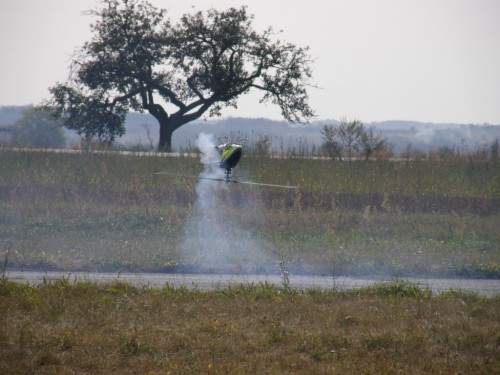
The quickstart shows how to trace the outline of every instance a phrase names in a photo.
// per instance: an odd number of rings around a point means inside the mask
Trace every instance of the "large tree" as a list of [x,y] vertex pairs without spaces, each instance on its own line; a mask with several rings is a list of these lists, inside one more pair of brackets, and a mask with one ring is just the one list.
[[159,150],[168,150],[171,146],[172,133],[181,126],[204,115],[219,116],[223,107],[236,106],[237,98],[253,89],[263,92],[261,102],[270,102],[279,106],[285,119],[291,122],[307,122],[314,114],[308,103],[307,87],[311,74],[311,59],[306,49],[276,39],[271,27],[262,32],[255,31],[252,26],[253,16],[248,15],[245,7],[220,11],[214,9],[185,15],[174,25],[166,16],[166,11],[141,0],[104,0],[101,8],[88,12],[98,20],[90,26],[94,36],[74,54],[69,79],[50,88],[51,98],[45,103],[66,125],[82,134],[110,141],[124,133],[124,121],[127,111],[147,111],[158,121],[160,129]]

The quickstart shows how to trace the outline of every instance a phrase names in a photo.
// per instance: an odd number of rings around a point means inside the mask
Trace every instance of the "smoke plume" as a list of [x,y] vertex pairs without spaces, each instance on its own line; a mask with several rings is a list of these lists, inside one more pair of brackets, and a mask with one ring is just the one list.
[[[247,201],[242,187],[235,184],[229,184],[200,178],[195,190],[196,194],[196,200],[191,214],[186,224],[180,246],[184,264],[189,272],[224,273],[262,273],[271,264],[264,255],[263,247],[241,219],[244,217],[247,223],[250,214],[255,216],[260,214],[259,205],[253,193],[251,202]],[[205,167],[199,177],[224,178],[224,171],[219,168],[219,154],[216,147],[214,135],[202,133],[197,138],[197,145],[201,152],[201,161]]]

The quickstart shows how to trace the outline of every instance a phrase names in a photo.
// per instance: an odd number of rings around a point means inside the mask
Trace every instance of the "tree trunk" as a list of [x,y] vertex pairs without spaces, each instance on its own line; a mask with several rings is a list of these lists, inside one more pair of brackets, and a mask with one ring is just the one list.
[[170,152],[172,148],[172,138],[173,132],[185,123],[187,122],[182,120],[184,118],[178,118],[170,116],[163,116],[159,118],[155,116],[159,122],[160,128],[160,134],[158,148],[158,152]]
[[170,116],[168,114],[161,105],[155,104],[149,104],[144,106],[149,112],[158,121],[160,129],[159,137],[158,152],[170,152],[172,147],[172,135],[175,130],[181,126],[184,122],[178,118]]
[[168,118],[165,118],[167,119],[160,121],[159,119],[160,131],[158,150],[160,152],[170,152],[172,147],[172,138],[173,130],[169,123]]

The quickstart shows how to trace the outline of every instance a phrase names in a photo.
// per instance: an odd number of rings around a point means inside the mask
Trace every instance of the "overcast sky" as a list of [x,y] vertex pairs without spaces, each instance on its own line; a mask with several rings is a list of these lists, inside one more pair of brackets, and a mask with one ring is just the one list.
[[[300,46],[309,46],[311,55],[316,59],[313,67],[315,88],[310,88],[310,104],[316,111],[319,119],[357,118],[364,122],[391,120],[412,120],[426,122],[483,123],[500,124],[500,0],[262,0],[233,1],[223,0],[151,0],[155,6],[167,9],[174,20],[184,13],[212,7],[219,9],[247,4],[249,13],[255,16],[254,27],[261,31],[268,26],[284,31],[279,38]],[[48,96],[48,87],[67,78],[72,52],[91,37],[89,26],[93,19],[82,12],[98,5],[98,0],[0,0],[0,106],[36,104]],[[225,109],[224,116],[281,118],[278,108],[257,103],[259,95],[240,97],[238,110]]]

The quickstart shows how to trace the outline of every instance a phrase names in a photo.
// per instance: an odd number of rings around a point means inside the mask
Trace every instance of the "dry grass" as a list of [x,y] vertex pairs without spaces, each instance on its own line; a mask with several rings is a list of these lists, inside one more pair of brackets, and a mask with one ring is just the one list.
[[350,292],[284,291],[272,285],[264,284],[206,292],[192,291],[183,288],[139,289],[123,283],[100,285],[62,280],[36,287],[19,285],[3,280],[0,287],[0,374],[283,374],[288,373],[319,374],[459,374],[491,374],[500,372],[500,299],[482,297],[460,292],[450,292],[436,296],[411,284],[397,283]]

